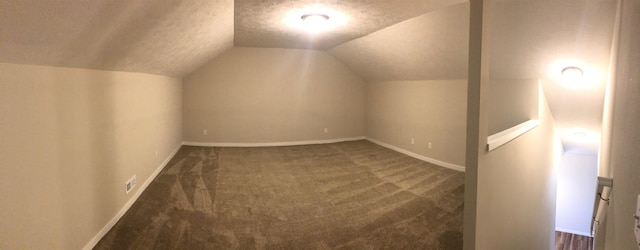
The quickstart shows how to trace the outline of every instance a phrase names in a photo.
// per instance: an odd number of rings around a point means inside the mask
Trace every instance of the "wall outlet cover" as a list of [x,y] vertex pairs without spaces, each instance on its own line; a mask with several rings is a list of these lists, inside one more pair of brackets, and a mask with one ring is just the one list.
[[636,240],[636,244],[637,242],[638,249],[640,249],[640,193],[637,198],[637,203],[636,210],[634,216],[635,223],[634,224],[634,229]]
[[125,193],[127,194],[135,187],[137,183],[136,179],[136,175],[134,175],[126,182],[125,187]]

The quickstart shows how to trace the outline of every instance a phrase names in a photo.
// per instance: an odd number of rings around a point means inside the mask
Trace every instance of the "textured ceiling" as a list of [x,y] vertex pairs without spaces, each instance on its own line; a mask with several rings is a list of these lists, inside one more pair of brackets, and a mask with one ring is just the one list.
[[[562,140],[566,150],[579,151],[585,153],[596,154],[598,149],[601,129],[605,87],[611,49],[616,5],[616,0],[607,0],[593,1],[589,0],[571,1],[538,0],[534,1],[497,1],[493,9],[491,19],[490,44],[490,79],[540,79]],[[575,65],[583,69],[584,76],[579,85],[568,85],[561,77],[562,68]],[[577,131],[583,131],[589,134],[588,138],[576,139],[573,133]]]
[[350,68],[369,81],[398,80],[467,79],[469,16],[469,2],[446,7],[408,20],[340,45],[328,51],[334,56],[347,64]]
[[491,47],[490,68],[492,77],[499,78],[541,78],[554,78],[554,67],[558,63],[562,64],[572,62],[589,68],[590,77],[595,77],[599,81],[605,79],[609,58],[616,4],[616,0],[601,0],[595,1],[589,0],[569,1],[538,0],[534,1],[498,1],[493,9],[491,19]]
[[[463,2],[462,0],[409,0],[399,1],[377,0],[235,0],[235,46],[246,47],[302,48],[319,49],[327,49],[356,38],[361,37],[373,32],[397,23],[429,12],[447,5]],[[293,22],[301,22],[300,17],[307,12],[318,12],[329,13],[330,19],[340,21],[331,31],[315,35],[311,35],[301,29],[292,28],[289,24]]]
[[192,71],[219,54],[233,46],[233,0],[135,0],[93,0],[89,1],[69,0],[2,0],[0,4],[0,58],[1,62],[139,72],[180,77]]

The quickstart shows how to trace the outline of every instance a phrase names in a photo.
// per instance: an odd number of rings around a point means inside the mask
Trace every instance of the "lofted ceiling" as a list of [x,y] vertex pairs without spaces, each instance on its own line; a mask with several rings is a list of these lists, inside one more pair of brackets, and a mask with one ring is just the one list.
[[410,19],[360,38],[339,45],[329,50],[332,55],[344,62],[360,75],[369,81],[400,80],[421,80],[466,79],[468,64],[469,12],[469,3],[462,3],[453,5]]
[[1,0],[0,5],[0,62],[137,72],[179,77],[191,72],[233,46],[233,0],[90,0]]
[[[233,47],[292,48],[325,50],[368,81],[467,79],[469,2],[461,0],[239,0],[60,0],[52,1],[30,0],[2,0],[0,4],[0,62],[137,72],[179,77],[183,77]],[[497,0],[491,13],[490,74],[493,79],[541,79],[556,123],[561,130],[565,148],[596,154],[601,124],[605,82],[609,61],[616,0],[537,1]],[[291,23],[300,20],[301,13],[326,11],[336,23],[334,29],[311,35]],[[587,85],[575,88],[563,84],[558,72],[565,66],[578,66],[584,69]],[[590,132],[590,141],[575,142],[569,134],[578,128]]]

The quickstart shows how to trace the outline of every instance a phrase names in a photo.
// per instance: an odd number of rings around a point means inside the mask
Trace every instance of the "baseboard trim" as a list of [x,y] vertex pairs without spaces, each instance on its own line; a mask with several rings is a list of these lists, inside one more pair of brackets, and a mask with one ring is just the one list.
[[89,250],[94,248],[97,244],[112,228],[118,222],[137,200],[144,191],[150,184],[160,173],[179,150],[182,144],[178,144],[174,150],[158,167],[151,175],[138,189],[131,198],[127,201],[119,212],[97,233],[83,248],[83,250]]
[[262,147],[285,146],[296,146],[300,145],[323,144],[334,143],[341,142],[363,140],[367,137],[361,136],[362,137],[340,138],[336,139],[320,140],[295,141],[283,142],[277,142],[255,143],[231,143],[209,142],[199,142],[185,141],[181,144],[191,146],[221,147]]
[[558,231],[572,234],[584,236],[590,237],[594,237],[589,233],[583,232],[575,230],[572,230],[560,228],[557,228],[554,230]]
[[465,167],[458,165],[438,160],[421,155],[414,153],[409,151],[387,143],[382,142],[372,138],[366,137],[366,140],[384,147],[395,151],[409,156],[418,159],[437,165],[443,167],[462,172],[465,172]]

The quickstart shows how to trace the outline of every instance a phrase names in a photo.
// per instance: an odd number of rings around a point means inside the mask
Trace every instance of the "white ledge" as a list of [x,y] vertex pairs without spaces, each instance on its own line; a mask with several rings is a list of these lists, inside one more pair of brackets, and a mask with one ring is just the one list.
[[505,144],[521,135],[538,126],[539,124],[539,120],[530,120],[520,124],[492,135],[488,137],[487,144],[489,152]]

